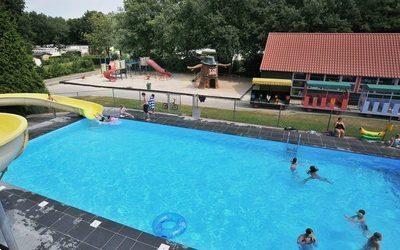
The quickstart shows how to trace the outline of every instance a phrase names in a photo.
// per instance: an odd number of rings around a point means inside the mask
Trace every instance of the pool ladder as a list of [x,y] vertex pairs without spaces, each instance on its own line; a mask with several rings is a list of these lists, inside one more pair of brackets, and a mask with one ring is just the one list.
[[288,153],[294,156],[294,158],[297,154],[298,148],[300,144],[301,140],[301,135],[299,132],[297,139],[297,143],[295,144],[291,144],[290,142],[290,138],[291,132],[289,131],[287,135],[286,149],[287,153]]

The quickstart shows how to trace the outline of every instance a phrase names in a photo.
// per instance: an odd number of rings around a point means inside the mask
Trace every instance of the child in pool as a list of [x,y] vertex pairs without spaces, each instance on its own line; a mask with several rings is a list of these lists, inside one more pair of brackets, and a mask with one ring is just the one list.
[[292,172],[293,174],[297,169],[297,164],[298,166],[297,159],[296,157],[292,159],[290,169]]
[[302,250],[306,250],[314,249],[314,246],[315,248],[317,244],[317,240],[312,229],[311,228],[307,228],[305,233],[300,235],[297,239],[297,244],[299,245],[299,249]]
[[358,224],[363,233],[363,235],[367,237],[370,233],[369,232],[367,224],[366,226],[365,212],[366,214],[365,210],[361,209],[357,211],[356,215],[350,217],[350,216],[345,215],[345,218],[349,221]]
[[307,178],[302,182],[305,183],[310,180],[313,179],[315,179],[326,182],[330,184],[334,184],[331,181],[326,178],[322,177],[317,174],[317,172],[319,169],[314,166],[310,166],[309,170],[306,172],[311,176]]

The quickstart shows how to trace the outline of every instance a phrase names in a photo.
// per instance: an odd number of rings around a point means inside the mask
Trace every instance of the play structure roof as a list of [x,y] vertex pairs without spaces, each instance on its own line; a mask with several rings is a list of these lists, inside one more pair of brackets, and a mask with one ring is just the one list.
[[367,84],[367,90],[370,91],[384,92],[395,93],[400,93],[400,86],[398,85],[381,85],[371,84]]
[[352,88],[351,87],[351,84],[348,82],[341,82],[323,81],[318,81],[311,80],[307,81],[307,86],[310,87],[321,88],[329,90],[334,90],[339,89],[343,90]]
[[324,74],[375,77],[400,78],[400,33],[269,33],[268,39],[265,47],[263,59],[260,67],[260,71],[298,72]]
[[264,78],[253,78],[252,81],[253,84],[260,85],[278,86],[291,86],[292,82],[291,80],[283,79]]

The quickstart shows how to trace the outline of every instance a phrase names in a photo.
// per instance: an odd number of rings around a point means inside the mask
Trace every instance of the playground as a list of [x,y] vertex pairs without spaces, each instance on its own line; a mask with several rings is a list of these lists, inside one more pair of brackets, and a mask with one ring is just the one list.
[[63,83],[87,86],[98,87],[129,88],[140,90],[149,90],[146,85],[151,82],[151,90],[158,91],[173,92],[177,94],[181,94],[192,95],[196,94],[208,96],[212,96],[230,98],[241,98],[251,87],[251,79],[235,77],[220,77],[219,82],[219,88],[209,88],[199,89],[192,83],[193,75],[191,74],[173,74],[172,77],[166,79],[153,76],[146,80],[146,73],[138,74],[127,74],[127,77],[123,76],[121,80],[119,77],[116,81],[112,82],[107,79],[100,74],[87,77],[74,79],[63,81]]

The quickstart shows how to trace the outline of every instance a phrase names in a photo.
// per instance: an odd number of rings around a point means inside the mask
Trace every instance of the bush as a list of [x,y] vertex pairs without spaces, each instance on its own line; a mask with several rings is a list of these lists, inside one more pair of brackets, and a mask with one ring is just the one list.
[[75,73],[79,73],[91,71],[95,69],[95,66],[91,57],[87,56],[82,57],[75,55],[68,54],[70,55],[52,58],[44,63],[43,66],[38,68],[37,70],[42,77],[47,79]]

